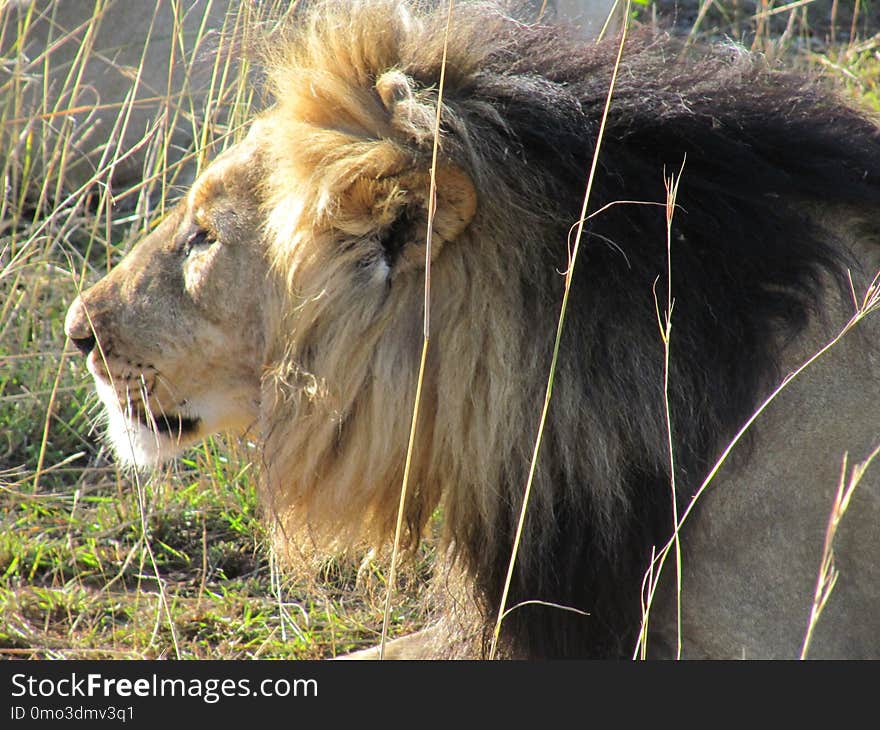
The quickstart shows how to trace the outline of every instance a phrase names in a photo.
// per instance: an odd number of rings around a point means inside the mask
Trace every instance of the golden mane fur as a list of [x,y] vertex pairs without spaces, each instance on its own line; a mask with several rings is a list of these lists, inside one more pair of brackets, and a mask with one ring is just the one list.
[[[404,205],[427,199],[437,88],[417,90],[398,69],[423,67],[428,74],[440,68],[443,50],[443,14],[415,19],[401,3],[374,2],[332,6],[309,17],[271,60],[277,105],[261,120],[275,150],[266,195],[274,268],[290,275],[286,302],[291,316],[281,324],[283,352],[270,399],[277,404],[266,422],[269,499],[291,524],[335,545],[384,540],[394,534],[421,349],[425,224],[406,254],[416,272],[398,266],[391,292],[383,281],[352,288],[351,266],[365,254],[361,250],[339,251],[338,234],[360,238],[392,223]],[[439,201],[433,228],[434,257],[443,251],[444,265],[433,270],[432,288],[445,295],[435,303],[431,348],[443,357],[431,355],[406,512],[411,538],[415,539],[443,496],[447,523],[468,522],[476,511],[488,525],[495,522],[496,499],[481,486],[503,480],[504,458],[485,460],[484,454],[507,455],[513,443],[509,433],[532,429],[533,410],[521,395],[538,392],[521,343],[525,334],[514,287],[520,262],[515,253],[481,245],[479,232],[463,232],[461,245],[446,251],[442,242],[457,235],[474,211],[471,184],[445,162],[438,179]],[[453,88],[478,71],[481,62],[460,19],[446,60],[447,83]],[[468,170],[479,180],[491,178],[494,170]],[[470,325],[476,312],[483,322],[478,330]],[[492,198],[482,195],[480,206],[492,206]],[[468,384],[468,397],[461,398],[462,384]],[[487,22],[480,14],[472,22]]]

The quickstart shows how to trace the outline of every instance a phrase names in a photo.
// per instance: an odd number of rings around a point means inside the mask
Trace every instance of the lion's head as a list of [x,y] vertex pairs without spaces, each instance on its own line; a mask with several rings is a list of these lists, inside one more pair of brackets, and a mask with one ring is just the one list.
[[244,429],[255,422],[259,413],[259,393],[266,333],[262,325],[270,298],[270,283],[258,261],[267,258],[265,248],[260,246],[261,214],[253,192],[259,183],[253,146],[245,142],[216,160],[199,184],[113,272],[75,300],[69,309],[65,329],[84,355],[107,413],[109,438],[122,462],[138,466],[154,465],[177,454],[184,447],[221,429]]
[[[109,436],[123,461],[152,465],[218,429],[251,430],[261,441],[265,501],[286,527],[332,545],[384,540],[394,531],[422,349],[426,280],[430,282],[430,338],[405,518],[413,542],[438,504],[442,508],[449,556],[469,576],[487,626],[497,611],[530,463],[569,256],[569,231],[578,219],[617,46],[580,46],[558,29],[518,24],[479,3],[457,8],[448,47],[444,48],[446,13],[414,9],[400,0],[314,3],[268,53],[275,103],[254,121],[245,139],[211,163],[176,209],[111,273],[72,303],[66,332],[84,353],[109,417]],[[597,655],[626,653],[638,624],[639,583],[653,546],[666,541],[671,523],[662,347],[657,332],[656,292],[667,287],[664,171],[685,169],[672,235],[677,301],[669,396],[681,493],[687,495],[723,441],[741,422],[775,373],[781,342],[805,322],[821,291],[820,272],[837,269],[838,256],[793,200],[849,203],[880,199],[873,172],[880,170],[880,149],[871,124],[799,79],[772,76],[750,61],[723,55],[691,68],[661,42],[642,35],[629,46],[609,116],[587,222],[583,273],[575,277],[546,430],[508,603],[532,602],[506,619],[504,639],[514,653]],[[436,160],[433,154],[441,72],[444,84]],[[578,608],[592,618],[546,607],[551,603]]]
[[[329,40],[328,19],[311,21],[313,37],[324,36],[327,46],[284,44],[285,55],[274,58],[277,104],[253,122],[245,139],[209,165],[177,208],[108,276],[70,306],[66,332],[84,353],[109,419],[108,435],[120,459],[135,466],[155,465],[216,430],[257,428],[266,439],[268,482],[287,485],[269,490],[274,508],[326,526],[326,537],[347,542],[362,536],[351,526],[361,524],[367,537],[382,537],[397,516],[393,485],[400,483],[421,340],[436,93],[396,66],[412,15],[394,5],[397,30],[343,50]],[[475,182],[467,170],[467,140],[450,140],[441,151],[433,174],[436,198],[430,229],[433,258],[450,259],[450,271],[435,270],[435,289],[445,293],[435,305],[438,336],[463,355],[434,376],[427,397],[436,404],[441,389],[453,390],[483,369],[469,343],[456,343],[474,308],[504,320],[510,307],[494,315],[495,291],[515,278],[513,265],[501,261],[496,272],[479,272],[477,246],[446,253],[446,244],[462,237],[478,209]],[[415,535],[438,501],[441,486],[420,479],[409,522]],[[471,406],[446,397],[451,417],[468,430],[478,427],[481,415],[470,416]],[[477,60],[460,48],[449,60],[450,75],[471,73]],[[372,3],[358,9],[373,24],[394,4]],[[497,356],[515,368],[520,354],[497,345]],[[498,441],[503,436],[487,419],[481,438]],[[357,446],[379,431],[387,437],[367,448]],[[422,473],[434,457],[429,446],[422,453]],[[359,456],[340,460],[343,449]],[[426,423],[427,444],[435,429]],[[444,438],[455,439],[451,423]]]

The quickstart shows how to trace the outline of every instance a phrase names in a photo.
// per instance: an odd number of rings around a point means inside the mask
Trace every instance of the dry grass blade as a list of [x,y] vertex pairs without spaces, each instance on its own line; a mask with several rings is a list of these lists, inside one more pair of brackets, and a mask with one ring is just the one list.
[[839,574],[834,562],[833,542],[840,523],[849,505],[854,492],[868,468],[880,452],[880,443],[865,460],[853,466],[847,479],[848,454],[843,454],[840,479],[830,513],[825,535],[821,560],[807,627],[799,659],[806,659],[816,626],[836,584]]
[[[669,399],[670,349],[674,301],[672,295],[672,223],[676,208],[676,199],[686,160],[684,160],[677,176],[671,175],[664,180],[667,192],[666,213],[667,281],[665,316],[661,315],[656,289],[654,295],[655,306],[664,353],[663,372],[663,400],[669,462],[669,472],[676,561],[676,619],[677,623],[676,658],[680,660],[682,651],[681,586],[682,568],[681,549],[678,532],[675,528],[678,524],[678,508],[675,460],[673,442],[672,417]],[[642,659],[646,658],[646,642],[642,641]]]
[[795,0],[795,1],[778,7],[765,9],[756,13],[753,17],[757,20],[784,13],[813,3],[816,0]]

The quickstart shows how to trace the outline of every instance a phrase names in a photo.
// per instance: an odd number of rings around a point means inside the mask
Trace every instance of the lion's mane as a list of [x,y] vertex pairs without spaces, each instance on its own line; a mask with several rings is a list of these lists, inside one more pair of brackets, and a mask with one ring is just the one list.
[[[508,604],[537,600],[578,608],[590,617],[530,604],[507,617],[502,639],[509,654],[534,656],[616,656],[630,653],[639,617],[639,584],[654,545],[666,543],[672,525],[663,388],[663,355],[654,292],[666,292],[667,250],[664,176],[683,170],[671,235],[674,317],[669,394],[680,499],[684,501],[776,376],[780,345],[812,316],[826,272],[839,275],[843,265],[808,213],[812,205],[880,204],[880,146],[874,124],[810,81],[767,68],[737,47],[686,55],[671,40],[634,33],[624,54],[590,200],[590,213],[575,276],[547,426]],[[426,202],[446,14],[396,0],[312,3],[272,45],[268,63],[276,103],[263,117],[269,174],[263,192],[275,270],[282,276],[273,369],[264,379],[266,495],[285,529],[334,546],[387,539],[394,531],[422,344]],[[550,361],[572,226],[577,222],[617,49],[615,41],[584,45],[557,27],[516,23],[486,4],[456,5],[444,79],[438,201],[431,280],[431,340],[405,517],[412,543],[439,506],[450,557],[470,577],[489,626],[497,610],[519,514]]]

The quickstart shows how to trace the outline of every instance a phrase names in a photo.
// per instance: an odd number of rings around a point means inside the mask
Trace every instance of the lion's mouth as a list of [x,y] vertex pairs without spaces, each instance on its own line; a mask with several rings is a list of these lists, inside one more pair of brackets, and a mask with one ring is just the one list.
[[197,431],[201,419],[197,417],[190,417],[177,414],[153,414],[139,413],[138,418],[140,422],[151,430],[159,434],[169,435],[177,438],[191,434]]

